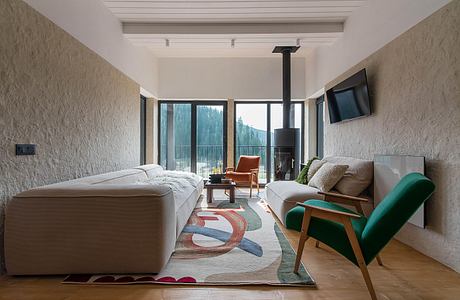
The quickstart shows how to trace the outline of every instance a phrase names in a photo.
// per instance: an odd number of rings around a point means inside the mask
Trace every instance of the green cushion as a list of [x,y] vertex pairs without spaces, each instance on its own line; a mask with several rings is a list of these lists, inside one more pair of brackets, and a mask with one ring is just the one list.
[[401,228],[417,210],[431,195],[434,192],[435,186],[431,180],[419,173],[411,173],[402,178],[398,184],[393,188],[374,210],[370,216],[361,237],[362,246],[366,263],[370,262]]
[[[308,231],[308,235],[321,242],[331,247],[357,265],[356,259],[346,234],[344,226],[340,223],[318,218],[312,217]],[[304,207],[297,206],[289,211],[286,216],[286,221],[285,223],[287,228],[301,231],[301,227],[304,211]],[[309,200],[304,202],[304,203],[309,205],[343,212],[356,213],[339,205],[321,200]],[[366,224],[367,219],[363,216],[358,219],[352,219],[352,225],[359,242],[363,230]]]
[[313,158],[309,160],[305,166],[301,171],[295,181],[298,183],[303,184],[308,184],[308,179],[307,174],[308,176],[308,171],[313,161],[319,159],[318,157],[313,157]]

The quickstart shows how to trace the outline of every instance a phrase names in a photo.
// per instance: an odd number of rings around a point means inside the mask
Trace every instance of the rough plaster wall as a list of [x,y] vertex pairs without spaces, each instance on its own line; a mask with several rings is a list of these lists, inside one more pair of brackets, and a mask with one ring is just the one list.
[[423,230],[408,223],[398,235],[400,240],[460,272],[460,86],[460,1],[455,0],[390,43],[329,84],[330,87],[362,68],[367,68],[369,84],[373,106],[373,116],[338,124],[331,125],[328,120],[325,129],[325,154],[346,155],[373,159],[374,154],[398,154],[421,155],[426,157],[426,174],[436,183],[436,192],[427,204],[427,228]]
[[[18,192],[37,186],[94,174],[136,166],[139,162],[139,108],[139,86],[108,63],[23,2],[18,0],[1,0],[0,5],[0,205],[4,206],[10,197]],[[37,143],[37,156],[15,156],[15,143]],[[3,266],[3,225],[4,209],[0,211],[0,261]]]

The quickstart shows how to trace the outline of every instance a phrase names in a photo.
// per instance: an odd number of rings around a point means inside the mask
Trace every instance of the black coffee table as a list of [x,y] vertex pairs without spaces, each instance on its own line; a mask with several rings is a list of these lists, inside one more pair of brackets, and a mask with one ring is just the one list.
[[235,203],[235,192],[236,184],[235,182],[227,183],[212,183],[209,181],[207,181],[204,186],[207,190],[207,203],[212,203],[213,195],[213,191],[214,189],[218,189],[229,190],[229,199],[230,203]]

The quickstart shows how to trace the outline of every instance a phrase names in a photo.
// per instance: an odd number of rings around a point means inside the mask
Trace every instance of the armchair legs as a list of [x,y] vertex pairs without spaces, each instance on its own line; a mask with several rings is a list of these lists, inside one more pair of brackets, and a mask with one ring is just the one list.
[[365,261],[358,241],[349,218],[343,218],[343,223],[345,227],[346,232],[354,253],[360,269],[365,281],[366,285],[373,300],[376,300],[377,298]]
[[260,191],[258,179],[257,181],[254,179],[257,179],[258,174],[254,173],[253,172],[250,176],[249,186],[250,190],[250,198],[252,198],[252,191],[254,183],[256,183],[257,193],[259,194]]
[[[346,216],[340,216],[337,221],[339,221],[344,225],[346,233],[353,250],[355,257],[364,279],[372,300],[378,300],[369,274],[368,269],[363,256],[359,243],[353,228],[351,222],[350,218]],[[305,209],[303,218],[302,222],[302,226],[300,235],[298,248],[294,268],[294,272],[297,273],[300,265],[302,255],[304,248],[305,243],[309,238],[308,234],[308,230],[312,214],[312,209]],[[379,265],[381,262],[380,257],[377,258]],[[319,246],[319,241],[316,241],[316,245]]]
[[306,209],[304,215],[302,223],[302,227],[300,235],[299,243],[296,258],[294,269],[294,273],[298,273],[298,271],[300,264],[303,251],[305,243],[309,237],[307,235],[311,217],[311,210]]
[[380,266],[383,266],[383,263],[381,258],[380,255],[377,255],[376,258],[377,261]]

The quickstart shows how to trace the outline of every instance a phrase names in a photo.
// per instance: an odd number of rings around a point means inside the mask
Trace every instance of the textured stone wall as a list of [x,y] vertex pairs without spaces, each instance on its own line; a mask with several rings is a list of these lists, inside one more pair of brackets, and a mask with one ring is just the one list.
[[372,159],[375,154],[421,155],[426,157],[426,174],[436,183],[436,192],[427,204],[427,228],[423,230],[408,223],[397,236],[401,241],[453,268],[460,272],[460,103],[460,1],[455,0],[403,34],[326,86],[327,89],[364,67],[367,69],[373,110],[372,116],[339,124],[326,124],[325,129],[325,150],[327,155],[345,155]]
[[[134,166],[139,163],[139,86],[108,63],[54,24],[20,0],[0,0],[0,207],[0,260],[3,267],[3,226],[4,212],[3,208],[12,195],[29,188],[42,185]],[[15,143],[37,143],[37,156],[15,156]]]

